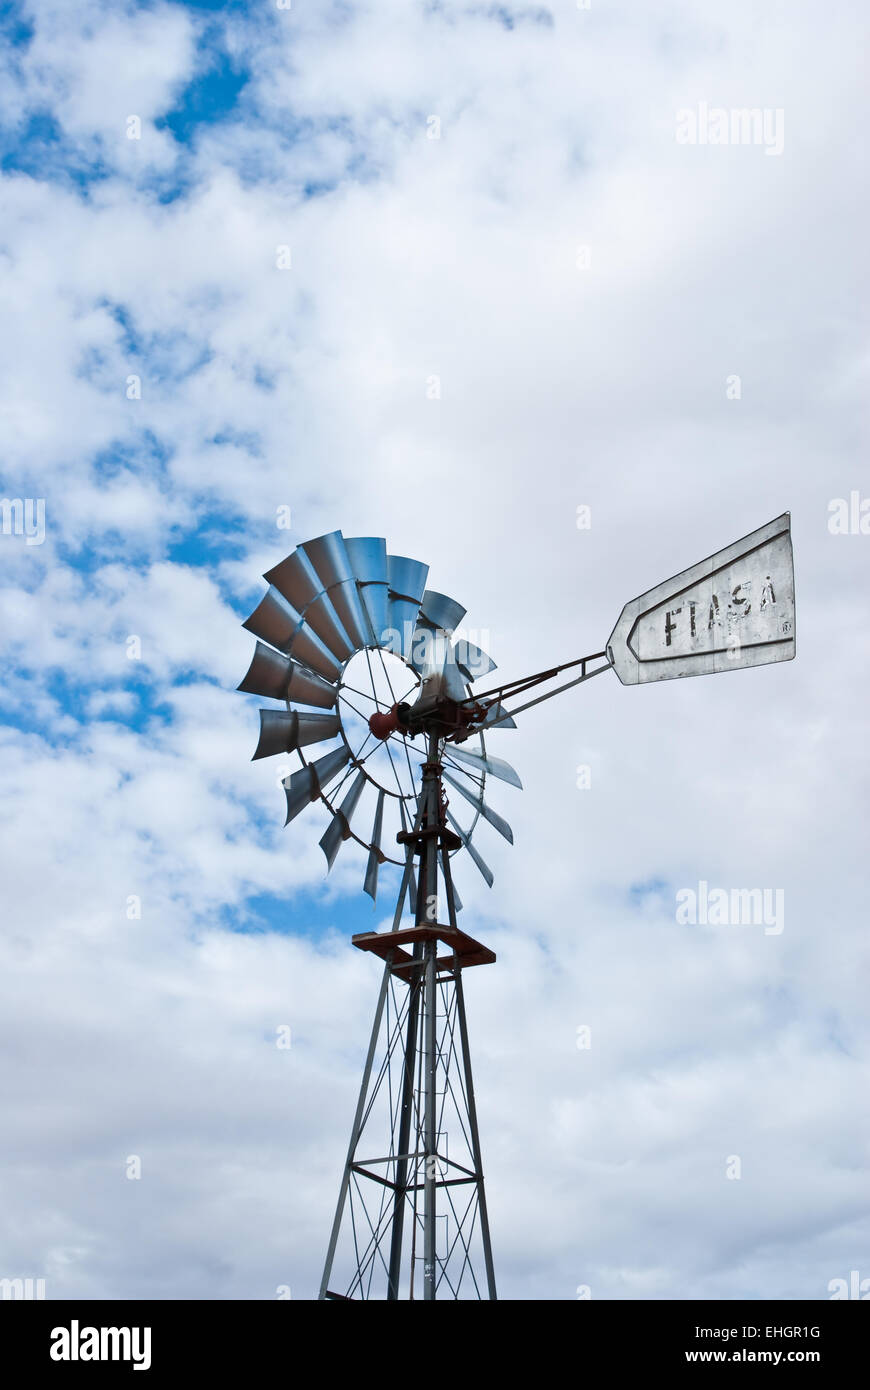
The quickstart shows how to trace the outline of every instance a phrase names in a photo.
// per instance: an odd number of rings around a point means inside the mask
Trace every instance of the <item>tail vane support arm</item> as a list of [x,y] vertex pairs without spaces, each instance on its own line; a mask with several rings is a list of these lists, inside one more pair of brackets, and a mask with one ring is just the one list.
[[[519,713],[612,668],[612,663],[607,653],[602,651],[549,669],[476,695],[462,703],[472,717],[459,734],[457,742],[476,731],[491,709],[500,707],[503,701],[523,694],[540,684],[553,679],[562,672],[579,666],[581,671],[579,676],[522,704],[504,712],[496,718],[486,721],[487,731],[507,722]],[[594,662],[603,663],[590,669],[589,665]]]

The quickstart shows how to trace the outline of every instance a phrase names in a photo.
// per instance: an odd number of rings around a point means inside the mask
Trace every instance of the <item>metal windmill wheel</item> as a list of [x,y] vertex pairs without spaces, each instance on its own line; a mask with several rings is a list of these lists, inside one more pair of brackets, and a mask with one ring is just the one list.
[[[496,665],[478,646],[453,636],[466,611],[457,601],[426,587],[428,565],[388,553],[383,538],[346,538],[338,531],[305,543],[264,576],[271,587],[244,626],[259,639],[252,663],[238,690],[283,702],[284,709],[260,709],[261,731],[254,758],[296,753],[300,768],[284,780],[288,823],[318,799],[330,811],[331,821],[320,841],[330,870],[344,842],[352,839],[368,853],[362,888],[375,902],[381,864],[405,867],[407,856],[394,849],[397,835],[413,826],[422,767],[428,756],[426,741],[403,729],[399,713],[435,686],[459,703],[473,697],[473,681],[494,671]],[[511,826],[488,803],[485,792],[488,777],[521,788],[520,777],[507,762],[490,754],[485,739],[498,719],[498,729],[517,727],[497,704],[464,743],[445,754],[444,779],[461,798],[462,812],[448,810],[448,818],[462,844],[452,855],[467,853],[490,886],[494,878],[474,839],[483,819],[512,844]]]

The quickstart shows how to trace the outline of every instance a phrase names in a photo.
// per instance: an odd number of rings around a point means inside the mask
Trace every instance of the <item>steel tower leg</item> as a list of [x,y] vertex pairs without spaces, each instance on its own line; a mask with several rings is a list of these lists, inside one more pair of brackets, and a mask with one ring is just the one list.
[[437,1022],[436,967],[437,943],[429,940],[424,949],[424,962],[425,979],[423,1008],[425,1023],[425,1090],[424,1215],[424,1300],[434,1300],[436,1296],[436,1183],[438,1162],[437,1153],[436,1110],[437,1103],[436,1084],[437,1060],[436,1026]]
[[[422,1005],[425,1044],[424,1145],[424,1300],[434,1300],[436,1296],[436,1207],[437,1149],[437,1015],[436,966],[438,943],[433,939],[424,944],[423,967],[424,981]],[[425,807],[421,830],[425,833],[421,843],[420,898],[417,911],[417,925],[427,925],[438,920],[437,904],[440,813],[439,749],[437,736],[430,735],[428,760],[423,769],[422,801]]]
[[483,1254],[489,1299],[496,1300],[497,1296],[482,1164],[480,1144],[473,1085],[461,973],[460,969],[456,974],[455,986],[457,997],[457,1008],[465,1075],[466,1093],[475,1172],[479,1175],[478,1190],[478,1207],[482,1238]]
[[362,1121],[376,1048],[380,1033],[382,1018],[390,980],[390,964],[386,963],[379,996],[354,1119],[349,1147],[320,1288],[319,1299],[326,1298],[328,1283],[331,1273],[356,1150],[362,1127]]
[[[396,1150],[399,1156],[396,1165],[390,1259],[387,1298],[391,1301],[398,1300],[400,1288],[408,1164],[408,1150],[415,1103],[415,1085],[420,985],[419,977],[415,975],[409,985],[410,993],[407,1028],[401,1083],[402,1087],[401,1108]],[[422,947],[415,946],[415,959],[421,959]]]
[[[454,986],[465,1080],[465,1091],[474,1171],[479,1175],[478,1194],[478,1206],[484,1261],[489,1299],[495,1301],[497,1296],[484,1182],[482,1161],[468,1037],[461,968],[456,969]],[[442,850],[442,868],[446,889],[450,926],[457,929],[456,911],[449,852],[445,846]]]

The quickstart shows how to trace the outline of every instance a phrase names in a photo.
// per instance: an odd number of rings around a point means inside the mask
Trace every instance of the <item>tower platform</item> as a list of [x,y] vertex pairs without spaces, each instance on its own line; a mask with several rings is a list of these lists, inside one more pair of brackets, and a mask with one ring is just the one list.
[[386,961],[392,951],[392,973],[408,981],[414,972],[422,968],[422,959],[415,959],[404,947],[436,940],[449,948],[450,954],[437,957],[436,967],[439,975],[452,975],[457,964],[462,968],[493,963],[497,960],[494,952],[462,931],[443,924],[434,923],[430,925],[416,925],[393,931],[360,933],[352,936],[352,944],[359,949],[371,952]]

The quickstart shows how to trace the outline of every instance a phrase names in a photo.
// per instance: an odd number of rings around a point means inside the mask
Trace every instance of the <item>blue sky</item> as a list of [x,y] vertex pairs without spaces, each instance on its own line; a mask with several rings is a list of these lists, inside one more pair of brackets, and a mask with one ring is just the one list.
[[[500,956],[467,986],[496,1257],[505,1296],[653,1298],[826,1297],[828,1282],[866,1264],[867,1034],[862,988],[866,536],[830,533],[831,500],[868,491],[863,413],[866,349],[856,272],[863,193],[853,176],[864,121],[858,7],[789,6],[788,23],[742,0],[720,14],[675,1],[662,10],[380,2],[323,6],[41,4],[4,7],[0,115],[3,499],[45,499],[45,540],[0,534],[4,831],[3,1029],[23,1060],[5,1075],[4,1166],[17,1202],[0,1233],[0,1274],[47,1277],[51,1296],[270,1297],[281,1282],[305,1298],[316,1288],[378,976],[348,936],[387,921],[389,894],[372,911],[352,850],[325,878],[317,808],[284,830],[284,795],[266,762],[252,763],[259,700],[234,694],[253,647],[240,625],[264,592],[260,576],[299,542],[339,527],[430,563],[430,585],[458,596],[506,679],[599,649],[626,600],[790,508],[797,560],[799,659],[787,665],[632,691],[605,677],[536,710],[492,743],[524,779],[494,802],[514,825],[514,848],[483,827],[495,888],[463,871],[464,923]],[[784,933],[677,926],[674,894],[700,882],[785,890]],[[702,104],[784,111],[785,147],[684,145],[675,138],[677,111]],[[131,1152],[144,1157],[135,1213],[123,1164]],[[285,1056],[268,1041],[286,1022],[301,1042]],[[740,1183],[723,1177],[732,1153],[745,1159]],[[594,1047],[578,1053],[576,1027],[586,1024]]]

